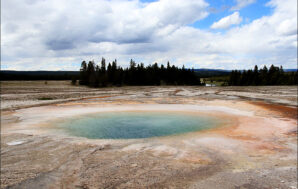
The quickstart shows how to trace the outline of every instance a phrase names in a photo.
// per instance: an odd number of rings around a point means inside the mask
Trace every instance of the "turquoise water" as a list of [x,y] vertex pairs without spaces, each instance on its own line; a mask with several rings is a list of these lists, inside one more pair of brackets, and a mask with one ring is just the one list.
[[60,129],[63,129],[67,133],[74,136],[84,137],[92,139],[131,139],[142,138],[157,137],[184,133],[203,130],[213,128],[219,125],[221,121],[212,117],[189,115],[181,113],[155,112],[107,112],[82,116],[66,120],[57,124]]

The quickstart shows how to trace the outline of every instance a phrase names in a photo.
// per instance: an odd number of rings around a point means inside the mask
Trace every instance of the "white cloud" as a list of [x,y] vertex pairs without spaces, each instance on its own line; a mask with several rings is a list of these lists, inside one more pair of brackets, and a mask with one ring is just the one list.
[[237,25],[241,23],[242,19],[240,16],[239,12],[234,12],[234,13],[221,19],[217,22],[214,22],[211,26],[212,29],[225,29],[231,26],[232,25]]
[[255,2],[257,0],[236,0],[236,5],[230,8],[232,9],[229,10],[236,11],[234,10],[239,10]]
[[[81,60],[99,60],[103,55],[109,62],[117,57],[119,65],[126,66],[131,58],[147,63],[157,62],[165,64],[168,60],[177,65],[184,64],[188,66],[231,69],[238,68],[252,68],[254,64],[262,65],[271,64],[282,65],[286,68],[297,66],[297,23],[297,0],[273,0],[267,5],[273,8],[273,15],[260,17],[250,23],[228,29],[223,33],[216,33],[192,27],[188,25],[207,16],[208,4],[202,0],[162,0],[151,3],[143,3],[137,0],[124,1],[116,0],[91,0],[87,1],[79,0],[68,1],[64,0],[46,0],[42,1],[28,0],[24,1],[10,0],[2,2],[1,29],[2,33],[1,44],[1,66],[6,69],[29,70],[41,69],[58,70],[78,70]],[[237,25],[236,19],[228,22]]]
[[[208,15],[206,8],[209,5],[202,0],[187,0],[183,1],[179,0],[174,1],[164,0],[148,4],[143,4],[138,1],[122,1],[114,0],[110,1],[102,0],[95,0],[83,1],[79,0],[69,1],[65,0],[23,1],[11,0],[9,1],[4,1],[2,7],[3,14],[2,21],[3,37],[4,35],[3,45],[12,48],[19,46],[21,50],[26,51],[17,53],[33,55],[41,50],[54,52],[78,48],[91,42],[96,43],[106,42],[123,43],[141,43],[150,42],[153,37],[166,35],[174,29],[201,19]],[[7,50],[17,52],[16,50],[8,49],[4,48]]]

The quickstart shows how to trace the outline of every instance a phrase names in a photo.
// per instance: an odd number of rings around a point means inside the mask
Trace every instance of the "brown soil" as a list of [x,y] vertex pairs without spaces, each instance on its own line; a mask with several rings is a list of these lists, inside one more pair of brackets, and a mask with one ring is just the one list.
[[261,102],[259,101],[257,102],[249,102],[251,103],[259,106],[264,108],[268,111],[271,112],[271,111],[280,116],[281,117],[289,118],[293,119],[297,119],[298,118],[297,111],[297,106],[288,106],[277,104],[270,104],[265,102]]

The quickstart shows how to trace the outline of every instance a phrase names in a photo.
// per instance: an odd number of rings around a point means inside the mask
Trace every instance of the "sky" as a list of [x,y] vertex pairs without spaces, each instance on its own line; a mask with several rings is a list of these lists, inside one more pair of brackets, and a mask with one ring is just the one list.
[[138,63],[142,62],[146,65],[154,63],[165,64],[169,61],[177,66],[184,66],[188,68],[237,69],[250,69],[256,65],[260,67],[272,64],[286,68],[297,68],[297,0],[70,0],[3,0],[1,4],[1,70],[79,70],[82,60],[93,60],[98,64],[103,56],[109,63],[116,58],[119,66],[127,67],[131,58]]

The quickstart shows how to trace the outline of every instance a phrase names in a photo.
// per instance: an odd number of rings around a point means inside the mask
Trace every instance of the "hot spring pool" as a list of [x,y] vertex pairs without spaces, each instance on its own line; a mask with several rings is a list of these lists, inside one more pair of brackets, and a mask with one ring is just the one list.
[[91,139],[132,139],[156,137],[179,134],[214,128],[223,122],[217,118],[203,115],[189,115],[185,113],[170,112],[102,112],[96,114],[86,115],[73,118],[58,122],[56,126],[68,134],[74,136],[83,137]]

